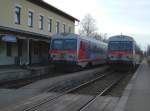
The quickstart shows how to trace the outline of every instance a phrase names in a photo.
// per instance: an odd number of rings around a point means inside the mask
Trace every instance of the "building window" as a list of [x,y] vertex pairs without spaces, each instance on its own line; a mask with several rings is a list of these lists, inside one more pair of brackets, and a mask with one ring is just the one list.
[[29,27],[33,27],[33,12],[29,11],[28,14],[28,25]]
[[6,43],[7,47],[6,45],[7,49],[7,52],[6,50],[7,56],[12,56],[12,44],[9,42]]
[[63,24],[63,31],[65,34],[66,30],[66,26],[67,25]]
[[56,33],[59,33],[60,29],[60,22],[58,20],[56,23]]
[[34,50],[33,48],[34,54],[35,55],[39,55],[39,46],[38,42],[35,42],[34,45]]
[[15,8],[15,24],[20,24],[21,22],[21,8],[17,6]]
[[69,27],[69,33],[73,32],[72,31],[71,27]]
[[50,17],[48,20],[48,31],[51,32],[52,32],[52,19]]
[[40,14],[39,21],[39,29],[43,30],[44,26],[44,17],[41,15]]

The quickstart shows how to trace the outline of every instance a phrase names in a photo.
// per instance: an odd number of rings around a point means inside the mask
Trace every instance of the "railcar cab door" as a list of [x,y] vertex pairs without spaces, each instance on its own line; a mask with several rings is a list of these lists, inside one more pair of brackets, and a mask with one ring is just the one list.
[[81,40],[80,42],[79,53],[79,59],[85,59],[85,51],[86,47],[85,46],[85,42]]
[[135,57],[136,53],[136,47],[135,42],[131,43],[133,44],[132,47],[133,47],[132,54],[133,52],[133,57]]

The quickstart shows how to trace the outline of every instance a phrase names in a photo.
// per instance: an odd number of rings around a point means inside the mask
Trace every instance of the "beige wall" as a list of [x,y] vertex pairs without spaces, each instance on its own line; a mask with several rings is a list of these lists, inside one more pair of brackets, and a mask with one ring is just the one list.
[[[66,25],[66,29],[68,32],[69,28],[68,26],[71,26],[72,32],[74,32],[74,22],[63,17],[55,13],[49,11],[40,7],[25,0],[0,0],[0,26],[3,26],[13,28],[20,29],[22,30],[34,32],[46,35],[51,35],[55,33],[56,27],[56,21],[59,20],[61,25],[60,26],[61,32],[62,30],[62,24],[65,23]],[[18,25],[14,23],[14,16],[15,6],[17,5],[21,6],[21,25]],[[33,28],[30,28],[28,25],[28,11],[31,10],[32,10],[34,14],[33,21]],[[44,15],[44,30],[41,31],[38,27],[39,17],[40,14]],[[51,17],[53,21],[52,30],[53,33],[48,32],[48,17]]]

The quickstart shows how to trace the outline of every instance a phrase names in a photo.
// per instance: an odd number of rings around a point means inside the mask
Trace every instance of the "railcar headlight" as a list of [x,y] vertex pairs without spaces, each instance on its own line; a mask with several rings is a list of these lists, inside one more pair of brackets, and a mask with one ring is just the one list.
[[110,58],[114,58],[114,56],[109,56]]
[[69,55],[69,58],[74,59],[77,57],[74,55]]
[[54,58],[57,56],[55,55],[50,56],[53,58]]
[[126,56],[126,58],[131,59],[132,59],[132,56]]
[[71,55],[69,55],[69,58],[73,58],[73,56]]

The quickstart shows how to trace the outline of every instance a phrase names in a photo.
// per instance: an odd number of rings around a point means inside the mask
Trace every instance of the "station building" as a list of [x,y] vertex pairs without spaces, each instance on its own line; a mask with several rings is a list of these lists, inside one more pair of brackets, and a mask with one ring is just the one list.
[[67,32],[74,33],[75,29],[75,22],[79,20],[66,13],[51,5],[47,3],[42,0],[0,0],[0,66],[3,65],[25,65],[43,63],[48,63],[48,56],[49,44],[51,36],[56,33]]

